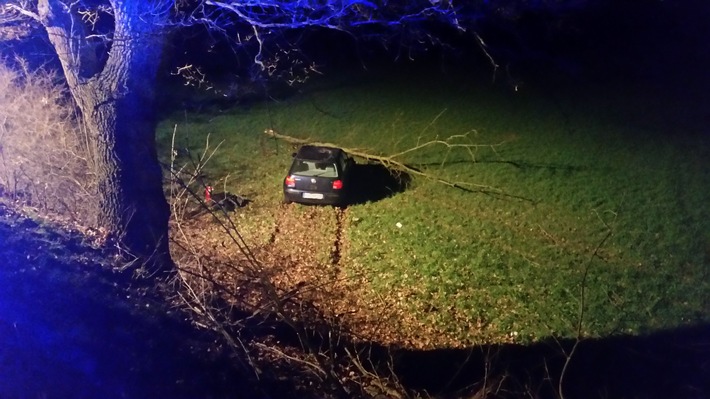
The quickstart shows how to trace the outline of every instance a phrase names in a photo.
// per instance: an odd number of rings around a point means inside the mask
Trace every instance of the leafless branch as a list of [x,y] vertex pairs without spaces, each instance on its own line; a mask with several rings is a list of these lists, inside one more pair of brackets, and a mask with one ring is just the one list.
[[533,202],[527,198],[507,193],[500,189],[492,186],[463,181],[455,181],[447,179],[420,169],[401,160],[402,156],[418,151],[431,146],[442,146],[450,150],[457,148],[466,150],[471,157],[471,161],[475,162],[475,150],[479,148],[489,148],[495,152],[495,148],[509,142],[505,141],[493,144],[456,143],[455,139],[468,138],[468,134],[455,135],[443,140],[437,139],[418,144],[413,147],[391,155],[379,155],[358,149],[343,147],[333,143],[321,142],[298,138],[278,133],[272,129],[266,129],[264,135],[294,144],[303,145],[307,144],[342,148],[346,152],[354,156],[381,164],[389,169],[425,178],[447,186],[469,192],[479,192]]
[[22,16],[32,19],[36,21],[40,21],[40,16],[29,8],[29,4],[25,1],[23,1],[16,4],[10,3],[4,5],[2,9],[0,9],[0,21],[5,22],[11,23],[15,23],[20,21]]
[[[577,317],[577,328],[575,341],[569,353],[565,353],[566,359],[560,374],[557,391],[560,399],[565,399],[563,388],[565,377],[574,356],[580,344],[583,340],[583,328],[586,309],[586,296],[588,275],[593,262],[597,258],[604,260],[599,256],[599,252],[606,242],[611,237],[613,230],[609,225],[599,214],[596,210],[593,210],[602,224],[606,227],[606,233],[598,243],[591,255],[589,260],[586,264],[582,278],[580,289],[580,299]],[[617,213],[610,211],[616,219]]]

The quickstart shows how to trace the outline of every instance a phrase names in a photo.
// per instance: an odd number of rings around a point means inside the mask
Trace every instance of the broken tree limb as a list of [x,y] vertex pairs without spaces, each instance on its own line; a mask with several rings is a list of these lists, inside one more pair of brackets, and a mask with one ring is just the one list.
[[419,143],[413,147],[388,156],[374,154],[361,149],[343,147],[337,144],[325,142],[319,142],[308,139],[303,139],[278,133],[272,129],[266,129],[263,134],[292,144],[303,145],[311,145],[340,148],[350,155],[381,164],[389,170],[399,173],[404,173],[422,177],[453,188],[468,192],[476,192],[534,202],[531,199],[507,193],[500,189],[492,186],[473,183],[449,180],[435,175],[402,161],[397,158],[431,146],[439,145],[447,148],[447,154],[441,165],[443,165],[451,149],[458,148],[465,148],[475,163],[475,149],[486,147],[491,148],[495,153],[495,147],[503,145],[506,141],[495,144],[455,143],[456,139],[467,137],[465,134],[452,136],[444,140],[436,139],[423,143]]

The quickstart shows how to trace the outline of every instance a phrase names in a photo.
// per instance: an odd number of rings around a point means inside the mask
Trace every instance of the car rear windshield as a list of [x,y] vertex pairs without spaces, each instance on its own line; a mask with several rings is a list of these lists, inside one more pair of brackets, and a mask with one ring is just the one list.
[[324,177],[333,178],[338,177],[337,169],[335,163],[325,162],[321,162],[301,160],[296,160],[290,173],[303,176],[320,177]]

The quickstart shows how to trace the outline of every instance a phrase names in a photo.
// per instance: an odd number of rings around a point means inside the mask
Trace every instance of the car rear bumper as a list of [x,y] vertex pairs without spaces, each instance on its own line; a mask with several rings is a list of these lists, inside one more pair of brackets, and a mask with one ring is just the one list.
[[[287,201],[305,204],[341,205],[345,203],[345,192],[331,193],[315,193],[310,191],[293,189],[294,188],[286,188],[284,191],[284,197]],[[313,198],[304,198],[304,193],[309,194],[323,194],[323,199]]]

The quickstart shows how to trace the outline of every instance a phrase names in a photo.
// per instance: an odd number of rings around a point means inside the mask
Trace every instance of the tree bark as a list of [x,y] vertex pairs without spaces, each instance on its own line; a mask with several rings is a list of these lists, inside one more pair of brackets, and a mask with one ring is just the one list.
[[150,273],[173,270],[168,248],[168,230],[169,208],[162,189],[162,173],[158,162],[155,139],[156,118],[154,112],[154,103],[157,73],[162,57],[164,42],[163,29],[168,13],[156,8],[155,2],[143,0],[111,0],[115,27],[107,61],[91,68],[81,64],[82,35],[77,33],[71,12],[59,0],[39,0],[39,15],[57,52],[71,93],[81,113],[84,124],[94,144],[99,185],[100,224],[129,256],[134,256],[140,266],[148,265]]

